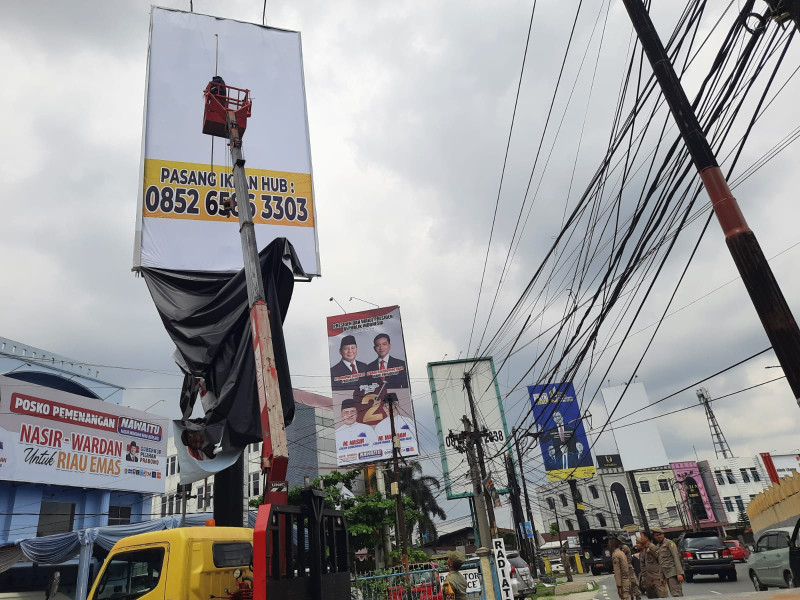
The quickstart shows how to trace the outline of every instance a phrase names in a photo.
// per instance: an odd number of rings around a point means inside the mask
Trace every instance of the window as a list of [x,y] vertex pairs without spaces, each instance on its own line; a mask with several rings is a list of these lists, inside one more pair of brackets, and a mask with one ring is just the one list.
[[760,476],[756,468],[750,468],[750,472],[752,477],[753,482],[760,482],[761,480]]
[[181,514],[182,512],[182,502],[183,494],[179,492],[179,493],[176,494],[175,499],[175,514]]
[[727,478],[728,483],[733,484],[737,483],[731,469],[725,469],[725,474]]
[[74,523],[75,509],[75,503],[70,503],[47,501],[41,503],[39,519],[37,530],[37,537],[72,531]]
[[565,522],[566,526],[568,531],[572,531],[574,529],[573,527],[573,523],[570,519],[566,519]]
[[150,548],[150,549],[122,552],[111,557],[102,574],[97,589],[96,596],[97,600],[107,600],[121,598],[132,600],[143,596],[157,587],[160,579],[165,552],[163,548]]
[[554,499],[551,497],[547,497],[546,501],[550,510],[554,510],[556,505]]
[[755,494],[750,494],[749,496],[751,501],[753,499],[757,496]]
[[203,509],[204,505],[204,487],[200,485],[197,489],[196,494],[197,509]]
[[174,505],[175,499],[173,495],[169,495],[168,497],[168,501],[167,506],[168,506],[167,511],[170,516],[174,514]]
[[250,474],[250,496],[258,496],[260,493],[260,472],[255,472]]
[[642,479],[639,481],[641,492],[646,493],[650,492],[651,490],[649,481],[645,479]]
[[259,451],[259,444],[260,443],[256,442],[255,443],[251,443],[249,446],[249,451],[250,453],[254,453]]
[[130,524],[131,520],[131,506],[109,506],[108,515],[108,525],[121,525]]
[[669,491],[670,487],[668,480],[665,478],[659,478],[658,482],[660,491]]
[[725,506],[727,512],[733,512],[734,510],[732,501],[730,497],[727,497],[723,498]]
[[747,471],[745,468],[740,468],[740,472],[742,477],[742,481],[745,483],[749,483],[750,481]]
[[756,552],[762,552],[768,549],[768,545],[769,535],[765,535],[759,538],[758,542],[756,546]]
[[658,512],[657,508],[651,506],[647,508],[648,518],[649,520],[653,521],[657,521],[658,519]]
[[745,510],[745,506],[741,497],[742,496],[735,496],[734,499],[736,503],[737,507],[739,511],[743,511]]
[[606,525],[606,520],[603,514],[597,512],[596,516],[598,523],[600,527],[605,527]]
[[678,511],[677,506],[672,505],[666,507],[668,517],[673,520],[679,518],[679,514]]
[[175,474],[176,470],[177,456],[172,456],[168,458],[167,465],[167,475],[169,476]]
[[252,545],[247,542],[220,542],[212,544],[212,553],[214,566],[218,568],[222,568],[242,566],[248,566],[252,559]]
[[588,488],[593,499],[595,499],[599,498],[599,494],[595,485],[589,485]]
[[725,481],[720,470],[715,470],[715,476],[718,484],[721,485],[725,485]]
[[559,494],[559,497],[563,506],[565,507],[568,506],[568,502],[567,498],[565,494]]
[[163,517],[167,516],[167,497],[163,495],[161,497],[161,517]]

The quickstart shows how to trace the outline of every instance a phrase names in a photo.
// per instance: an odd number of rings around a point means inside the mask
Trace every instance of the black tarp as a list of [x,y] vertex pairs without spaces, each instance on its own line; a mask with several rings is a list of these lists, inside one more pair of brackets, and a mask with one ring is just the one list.
[[[184,425],[191,430],[204,432],[208,451],[225,436],[231,446],[240,447],[262,440],[246,282],[243,269],[237,273],[218,273],[141,268],[142,273],[166,330],[176,345],[179,364],[186,374],[180,399]],[[259,256],[269,314],[285,424],[292,422],[295,408],[282,325],[291,299],[295,278],[307,278],[291,243],[284,238],[278,238],[260,252]],[[205,388],[211,393],[202,400],[206,415],[198,419],[189,419],[199,390]]]

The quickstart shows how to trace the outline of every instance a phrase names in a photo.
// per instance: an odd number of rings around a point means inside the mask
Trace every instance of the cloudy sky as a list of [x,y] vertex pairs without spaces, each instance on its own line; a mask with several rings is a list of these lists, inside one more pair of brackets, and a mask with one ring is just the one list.
[[[485,326],[489,341],[541,262],[563,222],[599,165],[607,145],[632,34],[622,3],[583,3],[525,211],[531,210],[517,247],[511,237],[539,145],[578,3],[538,2],[472,344],[470,338],[531,14],[531,2],[326,2],[277,0],[267,3],[268,25],[301,31],[323,277],[297,286],[285,327],[295,387],[329,394],[325,316],[341,312],[331,296],[349,312],[370,307],[352,296],[380,305],[400,304],[426,472],[441,475],[425,364],[474,352]],[[151,405],[163,417],[176,417],[180,379],[170,357],[172,348],[142,281],[131,272],[136,212],[150,5],[146,1],[5,2],[0,30],[4,85],[0,89],[4,136],[0,174],[1,335],[102,367],[100,376],[129,387],[124,402],[139,409]],[[619,385],[637,375],[653,401],[674,393],[769,346],[715,222],[711,223],[659,333],[638,370],[633,370],[663,309],[700,232],[702,217],[683,232],[632,332],[610,369],[581,367],[575,379],[587,382],[585,403],[601,385]],[[800,283],[796,278],[800,236],[795,230],[798,148],[791,145],[734,190],[794,313],[800,312]],[[713,408],[733,450],[737,455],[796,450],[800,412],[784,379],[719,401]],[[741,173],[796,128],[792,99],[800,92],[792,73],[800,62],[797,48],[790,48],[773,89],[789,81],[754,128],[735,173]],[[710,457],[713,450],[704,413],[699,407],[657,420],[670,460]],[[513,354],[498,378],[510,425],[520,423],[529,407],[524,388],[548,369],[540,363],[526,376],[547,336]],[[685,79],[693,96],[741,2],[718,2],[703,19],[697,39],[710,35]],[[773,353],[768,352],[704,383],[714,398],[781,376]],[[261,23],[262,2],[195,0],[195,12]],[[520,346],[560,319],[570,297],[563,284],[548,291],[550,310],[534,309]],[[697,403],[694,386],[653,408],[659,414]],[[653,15],[664,38],[671,32],[677,15],[661,9]],[[503,361],[525,318],[493,350],[497,364]],[[490,318],[488,313],[509,248],[514,255]],[[597,343],[601,348],[623,338],[606,327]],[[463,515],[463,503],[448,502],[444,508]],[[188,11],[189,0],[162,4]],[[647,138],[637,165],[655,145]],[[631,317],[617,312],[627,327]],[[722,27],[711,32],[720,14]]]

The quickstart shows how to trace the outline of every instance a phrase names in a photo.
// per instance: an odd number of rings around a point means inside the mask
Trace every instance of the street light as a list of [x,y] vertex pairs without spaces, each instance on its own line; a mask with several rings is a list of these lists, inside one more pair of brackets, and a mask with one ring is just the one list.
[[144,412],[147,412],[152,408],[162,402],[167,402],[163,399],[159,399],[161,400],[158,400],[154,403],[148,407],[144,409]]

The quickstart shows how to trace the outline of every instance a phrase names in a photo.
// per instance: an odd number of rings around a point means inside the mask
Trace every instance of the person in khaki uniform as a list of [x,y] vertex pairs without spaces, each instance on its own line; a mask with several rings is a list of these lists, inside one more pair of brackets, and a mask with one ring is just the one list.
[[640,586],[645,592],[648,598],[663,598],[668,597],[668,593],[666,585],[661,569],[658,548],[652,543],[651,534],[643,531],[639,533],[639,542],[642,548],[640,556],[641,567]]
[[612,553],[612,563],[617,590],[620,600],[631,600],[630,588],[631,584],[630,573],[630,565],[623,550],[620,548],[621,544],[617,537],[609,537],[608,544],[609,549]]
[[639,587],[633,564],[631,551],[624,538],[619,538],[621,549],[624,553],[629,564],[630,584],[630,594],[633,600],[640,600],[641,596],[641,591]]
[[674,597],[683,596],[682,589],[682,584],[684,580],[684,573],[677,548],[673,541],[665,537],[663,529],[656,527],[651,530],[653,535],[653,539],[658,548],[659,558],[662,573],[669,589],[670,595]]

